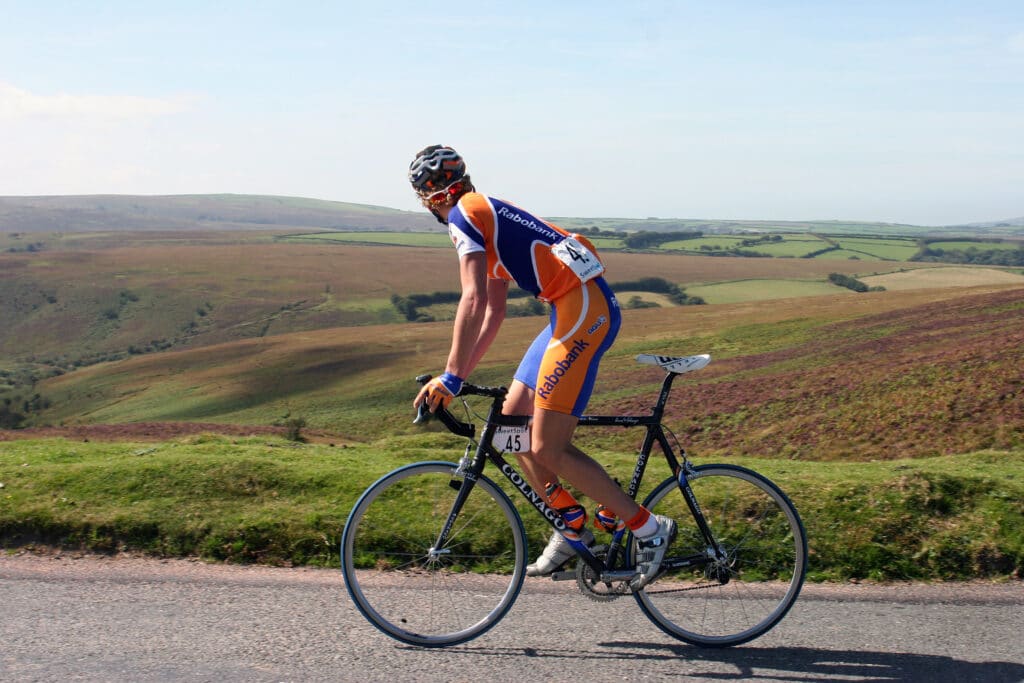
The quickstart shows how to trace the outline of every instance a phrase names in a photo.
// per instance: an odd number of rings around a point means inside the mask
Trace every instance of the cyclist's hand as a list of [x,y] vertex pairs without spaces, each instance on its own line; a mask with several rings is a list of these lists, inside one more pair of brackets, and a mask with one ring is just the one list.
[[449,372],[445,372],[439,377],[431,379],[420,391],[414,401],[414,407],[418,408],[421,404],[426,403],[431,412],[436,412],[439,407],[446,409],[461,389],[464,381],[463,379]]

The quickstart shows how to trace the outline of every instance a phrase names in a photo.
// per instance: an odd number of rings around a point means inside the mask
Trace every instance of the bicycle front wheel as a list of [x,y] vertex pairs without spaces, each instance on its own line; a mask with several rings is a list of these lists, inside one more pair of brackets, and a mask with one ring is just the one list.
[[795,508],[783,492],[762,474],[733,465],[699,465],[689,483],[718,550],[710,546],[693,522],[694,518],[675,478],[671,478],[659,485],[644,503],[653,513],[669,516],[677,522],[678,534],[666,553],[666,571],[660,578],[634,595],[644,613],[667,634],[687,642],[706,647],[723,647],[744,643],[765,633],[782,619],[796,600],[806,573],[807,545],[804,528]]
[[[382,477],[363,494],[351,512],[341,539],[342,566],[346,586],[359,611],[383,633],[408,644],[429,647],[454,645],[475,638],[494,626],[506,613],[520,592],[525,574],[526,538],[522,523],[510,500],[490,479],[480,476],[474,484],[455,476],[455,463],[425,462],[405,466]],[[441,547],[436,547],[440,531],[452,513],[459,488],[473,485],[448,537]]]

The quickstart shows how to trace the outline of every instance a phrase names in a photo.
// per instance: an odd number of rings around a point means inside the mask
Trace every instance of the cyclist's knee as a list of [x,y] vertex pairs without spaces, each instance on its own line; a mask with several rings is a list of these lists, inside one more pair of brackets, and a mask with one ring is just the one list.
[[568,448],[568,444],[542,444],[535,444],[531,450],[530,457],[539,464],[555,472],[563,471],[571,463],[572,455]]
[[518,380],[513,380],[510,386],[504,403],[502,409],[503,414],[510,415],[532,415],[534,411],[534,391]]

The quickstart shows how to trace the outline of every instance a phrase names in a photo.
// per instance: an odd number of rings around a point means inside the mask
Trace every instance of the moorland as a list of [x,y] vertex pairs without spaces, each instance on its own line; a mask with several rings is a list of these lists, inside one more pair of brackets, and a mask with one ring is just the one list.
[[[309,200],[225,196],[217,198],[0,198],[0,396],[8,429],[0,432],[0,543],[10,548],[36,544],[196,555],[238,561],[329,563],[345,515],[358,492],[385,470],[418,457],[458,457],[452,436],[411,425],[412,377],[440,369],[448,342],[457,275],[446,239],[420,214]],[[747,462],[776,478],[795,497],[809,524],[817,578],[951,578],[1020,576],[1024,556],[1024,268],[992,262],[991,253],[1020,251],[1020,228],[1011,223],[972,230],[850,224],[744,224],[704,221],[572,219],[600,245],[624,310],[624,329],[603,366],[592,408],[596,412],[647,411],[661,377],[633,362],[636,353],[713,354],[711,366],[679,382],[665,421],[698,460]],[[523,345],[547,320],[523,301],[473,380],[506,383]],[[636,440],[627,430],[593,430],[579,442],[610,466],[625,466]],[[625,239],[659,231],[665,237],[630,247]],[[834,274],[865,285],[862,292],[836,284]]]

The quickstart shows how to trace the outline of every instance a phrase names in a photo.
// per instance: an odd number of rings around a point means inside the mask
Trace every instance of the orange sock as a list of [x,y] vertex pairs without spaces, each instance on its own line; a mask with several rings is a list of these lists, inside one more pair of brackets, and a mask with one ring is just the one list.
[[631,531],[636,531],[643,526],[650,516],[650,512],[641,506],[638,513],[632,518],[626,521],[627,526],[629,527]]
[[643,538],[653,535],[658,531],[659,525],[657,519],[651,515],[649,511],[640,505],[640,511],[632,518],[626,522],[627,525],[635,536]]

